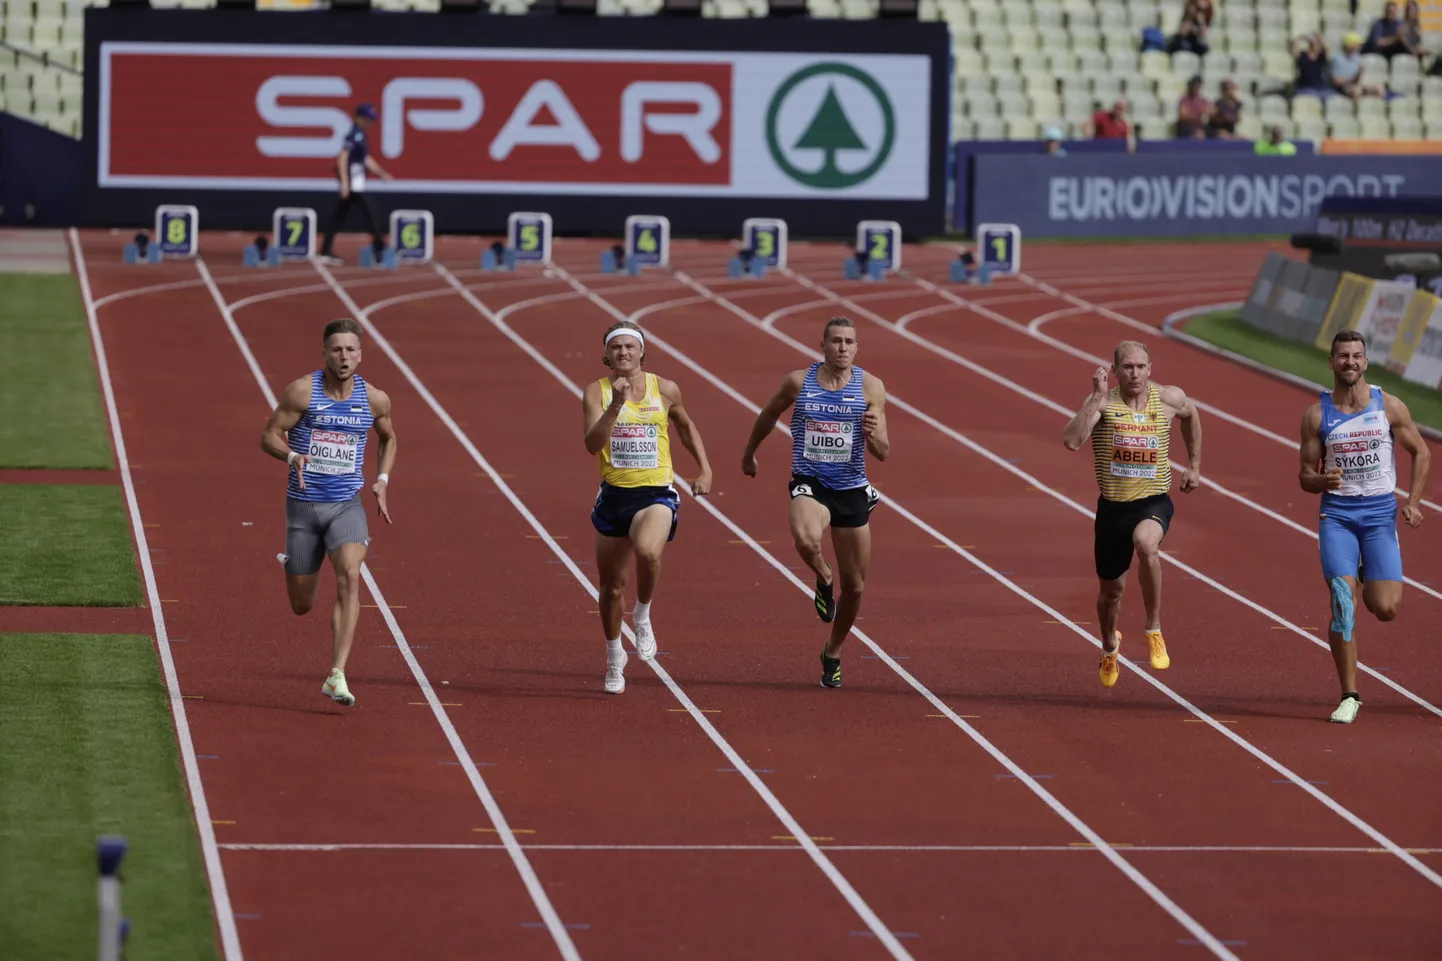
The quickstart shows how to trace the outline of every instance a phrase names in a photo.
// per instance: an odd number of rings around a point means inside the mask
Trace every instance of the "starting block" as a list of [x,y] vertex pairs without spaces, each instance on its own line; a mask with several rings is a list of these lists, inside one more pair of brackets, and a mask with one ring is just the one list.
[[845,280],[866,280],[875,282],[884,281],[886,273],[885,262],[877,258],[869,256],[867,250],[859,250],[843,264]]
[[517,250],[513,247],[504,245],[501,241],[496,241],[482,253],[481,262],[481,269],[488,272],[501,271],[515,271],[518,261]]
[[243,266],[249,268],[256,268],[262,266],[277,266],[280,262],[280,255],[276,247],[271,246],[266,237],[257,237],[252,244],[246,246],[243,251]]
[[745,277],[760,278],[765,276],[767,264],[766,259],[753,249],[747,248],[742,250],[728,262],[728,278],[741,278]]
[[358,266],[364,268],[393,270],[397,268],[397,256],[395,250],[389,246],[383,247],[378,253],[373,243],[364,246],[360,249],[358,259]]
[[984,261],[978,264],[975,257],[970,251],[962,253],[950,266],[950,278],[953,283],[958,283],[990,285],[992,271],[989,264]]
[[136,235],[134,240],[124,245],[123,252],[123,262],[128,265],[141,264],[154,264],[162,262],[163,255],[160,245],[151,243],[149,236],[142,232]]
[[635,276],[640,273],[640,266],[637,262],[635,257],[627,253],[623,245],[617,244],[602,253],[600,271],[605,274],[624,273]]

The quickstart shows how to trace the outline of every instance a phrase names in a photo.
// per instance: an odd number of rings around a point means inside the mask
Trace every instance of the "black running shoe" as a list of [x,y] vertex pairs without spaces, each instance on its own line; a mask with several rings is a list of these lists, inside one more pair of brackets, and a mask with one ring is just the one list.
[[823,651],[821,655],[822,670],[821,683],[824,687],[833,688],[838,688],[842,685],[841,676],[841,658],[828,657]]
[[830,623],[835,619],[836,613],[833,584],[823,583],[819,578],[816,582],[816,590],[814,596],[814,604],[819,617],[824,623]]

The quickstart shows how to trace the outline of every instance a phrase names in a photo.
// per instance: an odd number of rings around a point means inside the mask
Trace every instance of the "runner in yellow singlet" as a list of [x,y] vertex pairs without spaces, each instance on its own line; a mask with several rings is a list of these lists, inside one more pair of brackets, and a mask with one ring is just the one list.
[[597,531],[596,551],[599,585],[599,613],[607,645],[606,693],[622,694],[627,656],[621,644],[624,597],[631,554],[636,556],[637,602],[633,610],[636,649],[644,662],[655,657],[657,645],[649,614],[659,576],[662,549],[676,534],[680,498],[673,484],[669,428],[674,422],[678,441],[692,454],[701,469],[691,488],[696,496],[708,494],[713,476],[700,435],[683,406],[680,389],[672,382],[644,370],[645,336],[636,324],[622,320],[604,333],[604,362],[614,375],[588,384],[583,393],[584,438],[587,452],[596,455],[602,482],[590,517]]
[[[1097,367],[1093,379],[1093,391],[1065,428],[1062,439],[1067,448],[1076,452],[1090,436],[1093,445],[1095,474],[1100,491],[1095,519],[1095,566],[1100,583],[1097,610],[1103,653],[1098,674],[1104,687],[1113,687],[1119,676],[1117,657],[1122,636],[1117,628],[1126,575],[1135,552],[1145,608],[1150,660],[1153,669],[1167,669],[1170,660],[1161,631],[1161,580],[1160,545],[1169,528],[1174,509],[1171,497],[1170,428],[1174,417],[1178,419],[1190,462],[1180,481],[1181,492],[1188,493],[1200,485],[1202,431],[1198,411],[1180,388],[1152,383],[1149,349],[1138,341],[1123,341],[1115,347],[1113,368]],[[1109,374],[1115,372],[1120,386],[1108,390]]]

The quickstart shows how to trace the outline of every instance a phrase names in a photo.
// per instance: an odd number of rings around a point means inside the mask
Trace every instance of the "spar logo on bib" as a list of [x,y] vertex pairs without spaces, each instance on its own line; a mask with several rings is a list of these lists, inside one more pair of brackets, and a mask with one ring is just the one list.
[[807,460],[836,463],[844,463],[850,460],[852,455],[852,424],[845,422],[818,420],[807,418],[805,422],[805,442],[804,455]]
[[306,469],[312,472],[333,475],[355,474],[357,467],[357,455],[360,436],[352,433],[317,429],[311,432],[309,447],[307,453],[311,460]]
[[610,459],[613,467],[619,469],[631,469],[652,470],[659,467],[659,431],[655,425],[617,423],[613,426],[611,434]]
[[790,75],[779,85],[769,104],[765,123],[766,143],[773,160],[784,174],[804,186],[825,189],[841,189],[864,183],[878,173],[891,155],[896,139],[896,112],[884,86],[868,73],[847,63],[827,62],[811,65]]

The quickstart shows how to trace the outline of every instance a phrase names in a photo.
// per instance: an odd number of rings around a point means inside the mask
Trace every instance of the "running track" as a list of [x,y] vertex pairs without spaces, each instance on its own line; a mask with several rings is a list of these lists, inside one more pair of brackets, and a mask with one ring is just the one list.
[[[1066,414],[1087,393],[1093,357],[1178,308],[1243,298],[1265,246],[1035,247],[1023,279],[952,289],[941,248],[907,248],[908,276],[879,285],[840,281],[841,246],[793,244],[791,274],[726,281],[722,246],[675,241],[672,273],[598,276],[599,242],[560,240],[555,271],[481,274],[479,240],[443,239],[436,269],[240,269],[240,236],[205,236],[206,263],[121,267],[116,236],[96,231],[73,238],[110,381],[155,619],[228,961],[343,955],[356,959],[545,958],[1434,958],[1442,954],[1441,666],[1431,625],[1442,612],[1442,551],[1428,525],[1402,534],[1411,586],[1398,622],[1361,624],[1364,710],[1349,729],[1324,723],[1336,700],[1316,560],[1313,502],[1296,489],[1294,442],[1304,394],[1153,335],[1156,378],[1181,385],[1205,405],[1204,488],[1179,500],[1167,556],[1165,625],[1174,666],[1155,675],[1145,662],[1136,587],[1126,600],[1123,680],[1108,692],[1096,681],[1088,451],[1072,455],[1059,442]],[[360,703],[349,711],[322,700],[328,605],[301,621],[289,614],[275,554],[281,548],[283,472],[256,449],[270,393],[317,365],[323,321],[365,311],[365,375],[392,395],[401,448],[391,494],[394,527],[375,519],[362,617],[349,676]],[[633,656],[623,697],[601,693],[604,658],[591,589],[593,462],[580,447],[577,388],[600,374],[600,330],[628,315],[647,328],[650,368],[679,382],[717,470],[713,495],[684,501],[654,613],[662,653],[652,668]],[[807,364],[825,318],[838,312],[858,321],[862,364],[888,382],[893,455],[871,473],[887,501],[876,511],[873,572],[840,692],[819,688],[816,656],[825,636],[786,532],[786,439],[770,438],[753,481],[736,464],[754,413],[789,370]],[[681,477],[695,471],[677,444]]]

